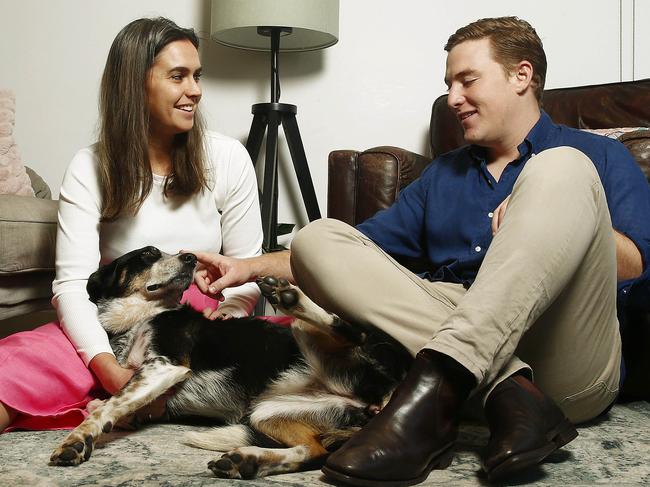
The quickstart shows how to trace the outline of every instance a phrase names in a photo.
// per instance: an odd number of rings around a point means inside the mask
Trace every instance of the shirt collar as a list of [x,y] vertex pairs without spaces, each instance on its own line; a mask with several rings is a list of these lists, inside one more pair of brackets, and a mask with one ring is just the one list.
[[[541,110],[540,117],[536,123],[525,138],[524,143],[528,144],[532,153],[539,153],[544,149],[545,143],[551,134],[554,124],[549,116],[545,111]],[[522,144],[519,148],[520,155],[524,155],[522,152]]]
[[[543,150],[544,144],[550,135],[554,125],[550,117],[545,111],[541,110],[540,117],[523,141],[518,146],[518,151],[520,156],[519,160],[525,159]],[[470,154],[475,161],[479,163],[484,163],[487,158],[486,148],[476,145],[470,145]]]

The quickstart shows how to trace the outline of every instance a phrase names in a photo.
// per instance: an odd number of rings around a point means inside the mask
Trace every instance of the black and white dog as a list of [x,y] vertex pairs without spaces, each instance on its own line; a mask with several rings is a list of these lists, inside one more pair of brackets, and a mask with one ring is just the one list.
[[136,369],[134,376],[121,391],[94,410],[80,425],[69,434],[51,456],[52,465],[77,465],[89,459],[95,443],[102,433],[110,431],[119,420],[133,413],[175,386],[175,393],[167,402],[168,415],[172,418],[197,415],[216,419],[224,426],[188,435],[187,444],[227,453],[207,465],[218,477],[246,479],[319,467],[327,455],[380,410],[413,361],[408,351],[387,334],[372,326],[348,323],[323,310],[287,281],[267,277],[257,280],[261,290],[270,302],[295,318],[290,328],[251,318],[210,321],[199,312],[179,303],[182,294],[192,281],[197,258],[192,254],[164,255],[156,247],[146,247],[126,254],[92,274],[87,286],[90,299],[97,304],[100,321],[109,334],[118,362]]

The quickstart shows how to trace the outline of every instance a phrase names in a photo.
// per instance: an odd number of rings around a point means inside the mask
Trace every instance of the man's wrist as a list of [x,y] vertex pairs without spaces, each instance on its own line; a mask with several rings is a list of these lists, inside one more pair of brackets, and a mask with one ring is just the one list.
[[290,282],[294,282],[289,263],[291,252],[290,250],[284,250],[265,254],[258,257],[259,261],[259,265],[257,267],[258,273],[252,276],[252,280],[258,277],[262,277],[267,275],[271,275],[280,278],[288,279]]

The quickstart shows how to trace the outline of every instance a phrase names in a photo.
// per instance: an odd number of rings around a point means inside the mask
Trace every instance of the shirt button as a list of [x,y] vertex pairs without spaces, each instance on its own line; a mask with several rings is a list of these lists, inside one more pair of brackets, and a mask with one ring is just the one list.
[[482,250],[480,246],[477,246],[473,249],[477,252],[480,252]]
[[493,214],[494,216],[493,212],[490,212],[486,215],[490,218],[493,218]]

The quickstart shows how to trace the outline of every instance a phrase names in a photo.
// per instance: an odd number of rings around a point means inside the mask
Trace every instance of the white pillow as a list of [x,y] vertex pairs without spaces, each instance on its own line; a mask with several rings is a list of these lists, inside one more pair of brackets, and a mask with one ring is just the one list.
[[581,129],[583,131],[600,135],[610,138],[617,139],[626,133],[635,131],[640,130],[650,130],[650,128],[646,127],[619,127],[617,128],[591,129]]

